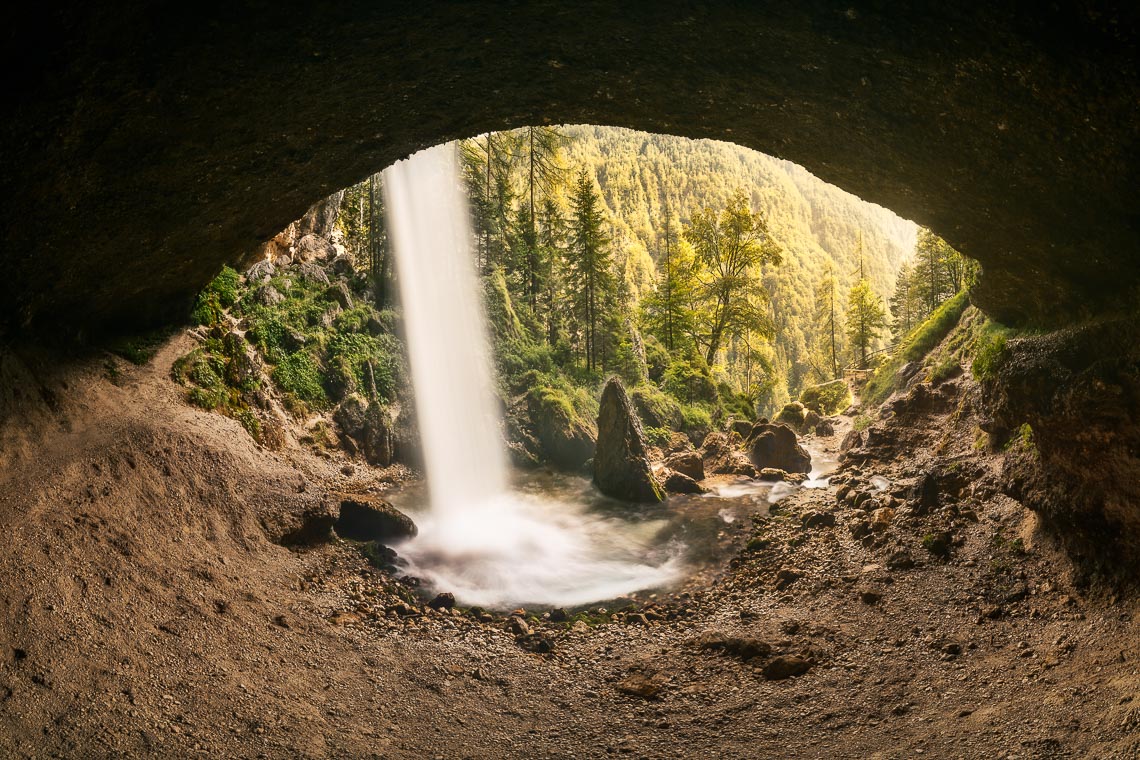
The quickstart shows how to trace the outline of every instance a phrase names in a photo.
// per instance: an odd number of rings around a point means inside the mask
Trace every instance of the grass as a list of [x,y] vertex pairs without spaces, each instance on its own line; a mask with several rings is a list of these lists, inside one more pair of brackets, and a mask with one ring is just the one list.
[[890,359],[879,366],[868,381],[862,393],[863,402],[877,407],[897,389],[897,372],[908,362],[921,360],[945,338],[958,323],[969,302],[967,291],[962,291],[941,305],[904,338],[899,348]]
[[975,342],[974,357],[971,366],[971,372],[975,379],[981,382],[989,381],[995,378],[1006,354],[1007,337],[1011,331],[1007,328],[992,322],[986,324]]

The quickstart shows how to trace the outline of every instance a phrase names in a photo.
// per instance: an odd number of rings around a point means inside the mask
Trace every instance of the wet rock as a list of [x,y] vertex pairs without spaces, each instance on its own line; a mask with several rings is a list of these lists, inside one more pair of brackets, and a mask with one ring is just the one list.
[[760,480],[769,481],[784,481],[788,480],[788,473],[782,469],[770,467],[768,467],[761,469],[758,476]]
[[778,424],[758,425],[754,427],[750,436],[749,455],[752,465],[758,469],[770,467],[784,470],[790,473],[808,473],[811,468],[811,457],[803,447],[799,445],[794,432],[787,426]]
[[340,428],[343,434],[360,441],[363,437],[366,415],[368,408],[367,400],[355,393],[345,398],[335,411],[332,418]]
[[646,503],[660,502],[664,497],[664,491],[653,474],[647,457],[645,441],[639,420],[634,413],[628,396],[620,380],[614,376],[606,384],[600,404],[598,423],[598,438],[594,456],[594,482],[603,493],[621,500]]
[[825,419],[816,424],[814,430],[815,434],[820,437],[828,437],[835,434],[834,422]]
[[664,488],[666,492],[676,494],[696,494],[705,493],[706,489],[690,477],[680,472],[670,472],[664,481]]
[[412,520],[383,499],[370,495],[354,495],[342,497],[339,516],[335,525],[337,534],[344,538],[363,541],[375,541],[387,544],[407,539],[415,536],[418,530]]
[[811,662],[804,658],[796,655],[782,655],[772,659],[763,669],[762,674],[766,680],[782,680],[801,675],[808,672],[812,666]]
[[449,592],[438,593],[428,604],[428,607],[436,610],[451,609],[456,605],[455,595]]
[[704,461],[699,453],[692,450],[671,455],[665,460],[666,467],[675,472],[680,473],[695,481],[699,481],[705,479],[705,472]]

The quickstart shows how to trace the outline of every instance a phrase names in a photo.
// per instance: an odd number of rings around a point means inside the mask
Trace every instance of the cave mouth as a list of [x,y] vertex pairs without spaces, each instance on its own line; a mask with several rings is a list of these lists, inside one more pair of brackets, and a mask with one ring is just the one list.
[[[801,167],[733,145],[585,124],[490,133],[432,148],[332,195],[260,249],[248,277],[263,283],[245,320],[274,375],[301,354],[327,371],[346,357],[302,348],[382,337],[402,340],[408,351],[405,398],[415,408],[418,458],[426,474],[425,483],[388,494],[419,526],[418,534],[397,544],[397,567],[463,604],[502,609],[522,605],[573,607],[673,590],[720,570],[745,543],[753,519],[801,488],[826,488],[850,422],[835,418],[849,392],[840,367],[865,367],[891,341],[883,305],[917,239],[915,225],[823,182]],[[607,489],[587,450],[576,464],[558,460],[560,428],[543,432],[550,402],[572,415],[553,426],[578,425],[593,449],[599,384],[614,375],[628,385],[637,408],[631,414],[640,448],[653,436],[652,457],[638,455],[664,506],[639,506],[627,491]],[[735,416],[740,448],[757,417],[774,416],[807,385],[819,382],[841,390],[838,399],[809,411],[816,421],[787,419],[805,439],[803,475],[792,477],[771,463],[736,450],[732,466],[703,474],[704,439]],[[289,273],[314,266],[341,275],[328,291],[347,312],[321,316],[334,335],[295,340],[291,348],[265,346],[265,309],[291,299]],[[850,355],[836,315],[857,285],[874,298],[880,321]],[[350,455],[365,447],[344,423],[364,392],[375,406],[377,391],[326,378],[333,426],[339,426]],[[702,234],[718,236],[754,260],[718,260],[716,247],[702,248]],[[825,283],[830,289],[831,341],[824,341],[814,310]],[[595,315],[580,289],[590,287],[586,266],[595,266],[605,317]],[[707,334],[719,298],[736,308],[724,334]],[[507,455],[521,452],[539,467],[565,469],[508,473]],[[372,385],[389,358],[377,355],[358,368]],[[665,464],[676,453],[698,469],[691,478]],[[946,291],[930,294],[942,301],[963,287],[931,269]],[[395,310],[398,331],[387,333],[374,310]],[[732,268],[729,291],[716,296],[714,280]],[[812,356],[793,336],[812,334]],[[349,289],[359,290],[367,306],[354,307]],[[817,431],[821,411],[833,419]],[[766,311],[784,313],[779,327]],[[681,290],[690,301],[668,300]]]

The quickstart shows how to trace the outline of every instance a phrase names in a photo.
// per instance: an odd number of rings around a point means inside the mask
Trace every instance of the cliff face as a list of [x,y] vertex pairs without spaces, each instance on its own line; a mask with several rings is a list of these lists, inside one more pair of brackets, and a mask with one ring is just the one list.
[[312,11],[234,4],[215,10],[144,1],[92,8],[76,3],[41,10],[2,52],[9,83],[0,153],[3,230],[0,325],[73,335],[176,317],[223,263],[239,261],[318,200],[417,149],[449,139],[536,122],[597,123],[734,142],[798,162],[825,179],[928,226],[986,266],[980,305],[998,318],[1055,324],[1127,304],[1140,278],[1139,233],[1133,199],[1138,182],[1136,12],[1116,3],[1063,3],[1018,14],[1001,4],[965,11],[863,10],[846,3],[692,5],[668,0],[651,8],[589,1],[569,11],[552,2],[527,3],[506,13],[494,4],[445,4],[391,11],[387,4],[348,2]]

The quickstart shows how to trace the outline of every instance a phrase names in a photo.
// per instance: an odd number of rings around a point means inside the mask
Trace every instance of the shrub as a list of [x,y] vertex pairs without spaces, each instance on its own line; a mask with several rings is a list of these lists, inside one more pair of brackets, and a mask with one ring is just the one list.
[[648,427],[659,427],[669,429],[679,429],[683,423],[682,412],[681,408],[677,401],[654,386],[648,385],[642,385],[633,389],[630,393],[631,400],[643,422]]
[[678,359],[673,361],[665,372],[663,384],[665,391],[679,400],[690,404],[698,402],[715,403],[718,399],[717,389],[707,366],[701,357],[693,357],[689,359]]
[[319,366],[314,358],[308,352],[300,351],[289,355],[273,369],[272,378],[281,390],[308,404],[319,407],[327,405],[328,399],[322,383],[322,379]]
[[818,385],[806,387],[800,394],[800,402],[806,407],[812,409],[822,416],[829,416],[837,414],[847,408],[852,400],[850,390],[845,380],[839,379]]
[[212,324],[218,321],[222,308],[229,308],[236,303],[238,296],[238,290],[241,280],[241,275],[235,270],[225,265],[222,270],[199,294],[194,308],[191,315],[193,320],[198,324]]
[[681,404],[682,426],[686,432],[709,431],[712,427],[712,419],[710,411],[706,408],[699,405],[693,405]]
[[982,382],[994,379],[996,375],[1004,356],[1006,347],[1006,337],[1004,332],[992,325],[987,325],[975,344],[975,354],[971,366],[971,372],[975,379]]

